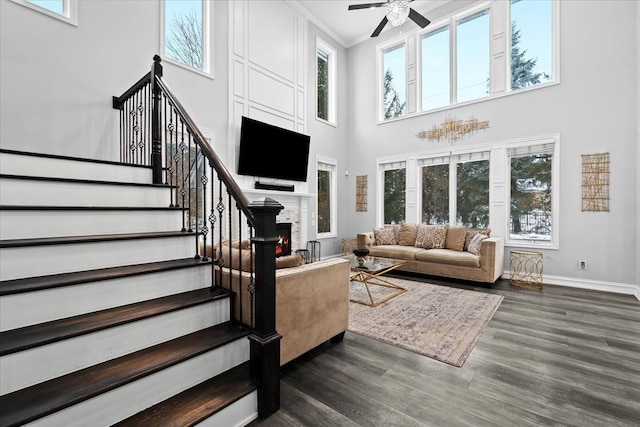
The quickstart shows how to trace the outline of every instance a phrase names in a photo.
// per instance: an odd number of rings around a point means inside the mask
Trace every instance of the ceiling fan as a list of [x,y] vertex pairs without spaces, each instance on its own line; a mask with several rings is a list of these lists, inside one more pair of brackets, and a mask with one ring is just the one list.
[[394,26],[402,25],[406,21],[407,17],[412,20],[422,28],[424,28],[431,22],[412,8],[409,7],[408,3],[414,0],[388,0],[383,2],[369,3],[353,5],[349,5],[348,10],[354,10],[371,8],[384,7],[387,9],[387,13],[378,26],[371,35],[371,37],[377,37],[389,21]]

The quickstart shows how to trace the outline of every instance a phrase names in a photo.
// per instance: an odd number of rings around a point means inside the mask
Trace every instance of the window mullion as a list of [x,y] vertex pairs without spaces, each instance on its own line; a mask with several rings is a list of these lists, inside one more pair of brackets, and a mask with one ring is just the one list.
[[450,105],[453,105],[457,103],[457,22],[452,17],[449,24],[450,32],[450,38],[449,42],[450,46],[450,88]]

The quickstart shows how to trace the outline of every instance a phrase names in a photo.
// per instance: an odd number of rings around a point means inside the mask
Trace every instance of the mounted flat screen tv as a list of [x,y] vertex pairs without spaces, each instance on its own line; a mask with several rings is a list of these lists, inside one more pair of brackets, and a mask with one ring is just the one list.
[[282,128],[243,116],[242,118],[238,167],[238,174],[259,177],[306,182],[307,177],[310,141],[310,136]]

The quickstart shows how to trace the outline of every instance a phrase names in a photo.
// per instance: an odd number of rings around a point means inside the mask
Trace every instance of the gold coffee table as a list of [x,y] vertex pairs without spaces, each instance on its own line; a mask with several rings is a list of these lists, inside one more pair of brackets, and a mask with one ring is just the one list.
[[[350,301],[372,307],[375,307],[398,296],[407,291],[407,288],[401,286],[379,276],[381,276],[401,266],[405,261],[387,258],[367,256],[364,265],[358,265],[357,258],[353,255],[344,257],[350,260],[350,267],[351,269],[350,280],[364,284],[368,297],[369,302],[351,299]],[[379,301],[375,301],[371,292],[370,286],[379,286],[397,290]]]

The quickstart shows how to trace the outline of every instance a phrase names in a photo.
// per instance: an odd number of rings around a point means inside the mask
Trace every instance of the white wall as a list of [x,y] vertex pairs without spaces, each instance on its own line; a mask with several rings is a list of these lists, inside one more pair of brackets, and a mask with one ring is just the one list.
[[[415,133],[441,123],[447,117],[466,119],[471,116],[490,121],[490,128],[455,144],[460,147],[492,143],[547,134],[560,134],[560,250],[543,250],[545,276],[561,279],[613,283],[628,286],[636,283],[638,253],[637,244],[638,217],[637,144],[637,58],[636,41],[630,35],[637,34],[637,2],[615,1],[563,1],[561,5],[561,84],[438,112],[382,124],[376,124],[376,45],[402,35],[398,31],[413,31],[407,25],[383,33],[378,40],[372,39],[349,49],[349,99],[355,100],[349,114],[349,145],[350,173],[369,175],[369,203],[375,202],[376,159],[407,153],[441,150],[444,143],[432,143],[415,138]],[[611,211],[607,213],[581,213],[581,154],[611,152]],[[375,211],[351,214],[348,225],[349,234],[371,229],[376,223]],[[589,261],[589,270],[578,270],[577,264],[580,259]],[[430,18],[437,19],[439,10],[434,12]],[[509,247],[504,261],[507,268]]]
[[[0,105],[0,148],[110,160],[117,160],[119,156],[117,136],[118,114],[111,106],[113,95],[120,95],[150,69],[153,55],[160,53],[160,2],[144,0],[95,0],[78,2],[78,27],[72,26],[7,0],[0,1],[0,83],[2,90]],[[227,3],[211,2],[214,20],[212,52],[215,80],[164,62],[164,77],[199,126],[214,133],[214,145],[222,159],[226,158],[227,119]]]

